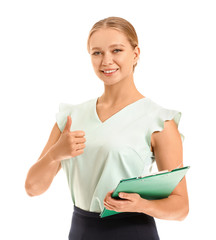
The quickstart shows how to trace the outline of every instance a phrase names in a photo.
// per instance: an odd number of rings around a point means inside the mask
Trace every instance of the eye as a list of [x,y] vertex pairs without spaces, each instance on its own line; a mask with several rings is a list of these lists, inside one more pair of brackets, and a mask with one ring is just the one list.
[[95,56],[100,54],[100,52],[98,51],[96,52],[95,52],[91,55],[95,55]]
[[119,49],[115,49],[114,52],[116,51],[119,52],[123,50]]

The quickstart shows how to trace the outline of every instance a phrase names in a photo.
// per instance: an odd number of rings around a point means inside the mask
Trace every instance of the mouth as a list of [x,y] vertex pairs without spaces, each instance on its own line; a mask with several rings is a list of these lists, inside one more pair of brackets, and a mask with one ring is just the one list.
[[108,70],[101,70],[102,73],[106,76],[110,76],[116,73],[119,69],[110,69]]

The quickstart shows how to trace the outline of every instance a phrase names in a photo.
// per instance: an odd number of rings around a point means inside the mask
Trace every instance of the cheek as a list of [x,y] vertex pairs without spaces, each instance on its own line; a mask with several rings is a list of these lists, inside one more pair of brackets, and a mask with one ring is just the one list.
[[128,55],[123,55],[116,57],[116,62],[123,68],[127,68],[133,65],[132,57],[131,56],[127,54]]
[[100,68],[100,60],[98,59],[92,59],[91,61],[93,68],[95,72],[99,72],[98,71]]

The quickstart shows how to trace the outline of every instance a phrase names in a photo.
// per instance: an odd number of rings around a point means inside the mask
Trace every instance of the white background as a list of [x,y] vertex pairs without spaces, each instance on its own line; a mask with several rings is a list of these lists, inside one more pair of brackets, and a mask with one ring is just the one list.
[[0,74],[1,139],[0,208],[1,227],[0,239],[29,239],[27,240],[67,239],[70,226],[73,207],[65,175],[62,169],[57,175],[48,191],[38,197],[29,197],[26,193],[24,187],[25,178],[29,169],[39,157],[47,141],[52,128],[56,120],[54,115],[58,112],[59,102],[77,104],[102,95],[104,87],[103,83],[94,73],[86,46],[88,33],[95,22],[106,17],[113,16],[123,17],[132,23],[137,32],[141,51],[140,60],[136,68],[134,77],[136,86],[141,93],[167,108],[178,110],[182,112],[179,129],[185,136],[184,146],[184,165],[190,165],[191,169],[187,173],[187,180],[190,203],[190,213],[184,221],[170,221],[156,219],[159,235],[162,240],[177,239],[214,239],[215,224],[211,217],[215,215],[215,119],[215,90],[216,70],[215,1],[193,1],[189,0],[177,1],[119,1],[52,1],[45,0],[29,1],[21,1],[2,0],[0,4]]

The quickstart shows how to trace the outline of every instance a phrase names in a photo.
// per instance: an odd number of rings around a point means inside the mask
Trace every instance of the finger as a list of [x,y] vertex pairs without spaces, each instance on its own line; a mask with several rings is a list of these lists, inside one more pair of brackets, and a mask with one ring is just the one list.
[[76,144],[76,150],[80,150],[85,148],[85,144],[84,143],[82,144]]
[[122,200],[118,199],[117,199],[111,196],[109,196],[106,201],[106,202],[110,204],[114,204],[115,205],[116,203],[120,203],[118,202]]
[[114,189],[110,192],[111,197],[112,199],[112,195],[114,191]]
[[135,194],[133,193],[129,193],[121,192],[118,194],[120,198],[124,199],[131,200],[131,201],[137,197],[136,192]]
[[112,206],[115,205],[115,202],[112,201],[108,198],[105,202],[104,200],[104,205]]
[[110,198],[109,192],[108,192],[105,197],[104,200],[104,202],[107,202],[108,198]]
[[117,211],[115,210],[119,209],[119,202],[112,203],[108,202],[105,202],[104,205],[105,207],[111,210]]
[[71,132],[71,135],[75,136],[73,137],[81,138],[85,136],[85,132],[80,130],[75,131]]
[[72,122],[71,116],[67,116],[67,121],[65,127],[63,131],[63,133],[68,132],[70,132],[70,130]]
[[75,150],[74,157],[79,155],[83,153],[84,151],[85,150],[81,149],[76,151]]
[[82,143],[86,142],[86,138],[82,137],[76,137],[74,140],[75,143]]
[[113,199],[111,195],[112,193],[113,191],[114,193],[114,188],[113,190],[108,192],[105,197],[104,200],[105,203],[108,199]]
[[104,205],[106,209],[111,210],[112,210],[112,206],[109,205],[109,204],[105,202]]
[[112,194],[114,191],[114,189],[110,191],[107,193],[110,195],[112,195]]

